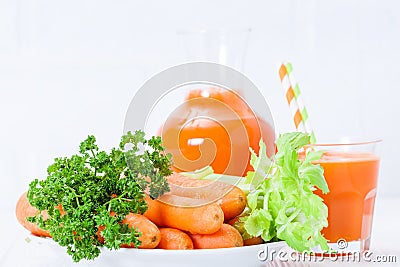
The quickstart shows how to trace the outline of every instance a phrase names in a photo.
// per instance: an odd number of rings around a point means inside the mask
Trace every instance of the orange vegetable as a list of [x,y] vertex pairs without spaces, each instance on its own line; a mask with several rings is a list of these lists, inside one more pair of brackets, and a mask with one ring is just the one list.
[[222,248],[239,247],[243,246],[243,240],[239,232],[235,228],[228,224],[223,224],[220,230],[213,234],[208,235],[204,235],[196,234],[190,235],[195,249],[201,249]]
[[224,220],[224,215],[222,209],[217,204],[213,203],[210,204],[203,200],[173,195],[168,193],[155,200],[152,199],[148,196],[146,196],[146,201],[148,205],[148,210],[143,214],[160,227],[168,227],[175,228],[192,233],[206,234],[210,234],[214,233],[220,229]]
[[157,247],[158,248],[162,249],[177,250],[182,250],[193,249],[193,243],[189,235],[177,229],[171,228],[160,228],[161,238],[161,240]]
[[221,200],[217,202],[220,206],[224,213],[225,219],[226,221],[231,219],[241,214],[244,210],[246,206],[246,196],[242,190],[237,187],[235,187],[225,195]]
[[235,186],[225,183],[216,181],[202,180],[190,178],[178,173],[173,173],[171,176],[167,177],[170,187],[171,193],[176,195],[198,199],[202,199],[211,202],[215,202],[220,206],[224,213],[225,222],[226,221],[242,213],[246,206],[246,196],[242,190]]
[[[141,245],[137,248],[151,249],[157,247],[161,239],[161,235],[160,231],[156,225],[143,215],[133,213],[129,213],[123,221],[123,223],[128,224],[129,227],[133,227],[142,234],[139,238],[140,242],[141,240]],[[133,243],[120,246],[126,248],[135,247]]]
[[[34,207],[30,204],[27,198],[27,194],[26,192],[22,194],[17,202],[16,207],[16,215],[17,219],[21,225],[32,233],[33,235],[45,237],[50,237],[50,236],[49,232],[42,229],[35,224],[27,221],[26,218],[29,217],[37,215],[39,211]],[[42,213],[44,219],[48,218],[48,216],[47,212],[42,212],[41,215]]]
[[[244,231],[245,233],[244,224],[244,223],[238,220],[244,215],[240,215],[238,216],[237,216],[228,221],[228,224],[232,226],[239,231],[239,233],[243,234]],[[243,239],[244,246],[247,246],[260,244],[264,243],[263,239],[260,237],[249,237],[251,238]]]
[[[130,227],[134,227],[137,231],[141,233],[141,235],[138,239],[143,243],[137,248],[145,248],[143,249],[155,248],[158,244],[160,242],[161,236],[160,232],[156,225],[143,215],[133,213],[129,213],[123,221],[125,223]],[[101,233],[105,228],[104,224],[98,227],[97,237],[100,242],[104,244],[104,239],[101,235]],[[120,246],[126,248],[131,248],[135,247],[133,243],[129,245],[125,244]],[[113,216],[116,214],[112,211],[109,215]]]
[[261,244],[264,243],[263,239],[260,237],[254,237],[247,239],[243,240],[244,246],[248,246]]
[[236,224],[239,220],[241,216],[237,216],[233,218],[226,222],[230,225],[233,226],[235,226],[235,222]]

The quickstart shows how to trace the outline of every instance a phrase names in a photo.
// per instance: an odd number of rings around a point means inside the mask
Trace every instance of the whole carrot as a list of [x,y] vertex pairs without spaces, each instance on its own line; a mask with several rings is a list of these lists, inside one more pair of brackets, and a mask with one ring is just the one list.
[[246,195],[238,187],[234,187],[233,189],[226,194],[223,198],[218,201],[217,202],[223,211],[225,217],[225,221],[227,221],[239,215],[243,212],[246,207]]
[[242,190],[235,186],[225,183],[216,181],[202,180],[187,177],[178,173],[173,173],[171,176],[167,177],[170,187],[170,192],[176,195],[198,199],[202,199],[211,202],[216,202],[222,209],[224,213],[225,222],[226,221],[242,213],[246,206],[246,196]]
[[257,236],[259,237],[252,237],[248,239],[243,240],[244,246],[248,246],[261,244],[265,242],[264,241],[261,237]]
[[228,224],[232,226],[239,231],[239,232],[242,236],[244,245],[245,246],[255,245],[264,243],[263,239],[260,236],[256,237],[252,237],[247,234],[243,234],[246,233],[246,232],[244,228],[244,222],[239,219],[243,216],[245,215],[239,215],[228,221]]
[[[157,247],[161,239],[161,235],[160,231],[156,225],[143,215],[133,213],[129,213],[125,218],[122,223],[126,224],[130,227],[136,228],[135,229],[142,234],[138,239],[141,241],[141,245],[137,248],[151,249]],[[136,247],[132,244],[125,244],[120,246],[127,248],[131,247]]]
[[[133,213],[129,213],[122,222],[122,223],[126,224],[130,227],[132,227],[139,232],[141,236],[137,239],[142,243],[137,247],[139,248],[148,249],[155,248],[158,244],[160,242],[161,236],[160,232],[157,226],[147,218],[142,215]],[[100,233],[105,229],[105,225],[99,225],[97,232],[97,237],[100,242],[104,244],[104,238]],[[127,248],[132,248],[136,246],[133,244],[124,244],[120,247]],[[110,212],[111,216],[113,216],[116,214],[114,212]]]
[[235,228],[228,224],[223,224],[220,230],[213,234],[208,235],[194,234],[190,235],[195,249],[201,249],[222,248],[239,247],[243,246],[243,240],[239,232]]
[[[40,227],[33,223],[26,221],[27,217],[29,217],[34,216],[38,214],[38,210],[30,204],[27,198],[27,194],[25,191],[20,197],[17,202],[16,207],[16,215],[17,219],[21,225],[32,233],[33,235],[45,237],[50,237],[50,236],[49,232],[42,229]],[[47,212],[43,211],[42,214],[44,221],[48,218]]]
[[177,250],[182,250],[193,249],[193,243],[189,235],[177,229],[171,228],[160,228],[161,238],[161,240],[157,247],[158,248],[162,249]]
[[180,196],[173,195],[168,193],[155,200],[154,200],[147,196],[146,200],[148,208],[144,215],[157,225],[160,227],[169,227],[178,229],[192,233],[205,234],[210,234],[214,233],[220,229],[224,220],[224,214],[220,207],[214,203],[209,204],[203,200],[199,200]]
[[171,193],[178,195],[200,199],[206,199],[210,201],[216,201],[220,199],[230,191],[232,190],[234,186],[229,184],[216,181],[205,180],[201,180],[185,176],[179,173],[174,173],[167,177],[170,187]]
[[[138,238],[141,243],[137,248],[155,248],[161,240],[161,235],[160,231],[156,225],[144,216],[139,214],[133,213],[128,213],[122,223],[126,223],[129,227],[133,227],[142,235]],[[97,231],[97,238],[100,242],[104,244],[104,238],[100,233],[105,229],[105,225],[100,225]],[[124,244],[120,246],[123,248],[132,248],[136,246],[133,244]],[[116,214],[112,211],[110,214],[113,216]]]

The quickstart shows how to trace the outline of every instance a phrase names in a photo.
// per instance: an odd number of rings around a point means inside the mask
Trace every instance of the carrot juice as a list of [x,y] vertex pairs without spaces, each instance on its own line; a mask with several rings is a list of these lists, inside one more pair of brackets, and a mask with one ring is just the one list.
[[255,115],[242,98],[232,91],[219,88],[210,88],[206,89],[190,90],[184,102],[171,113],[161,129],[161,135],[166,151],[173,155],[174,171],[192,171],[210,165],[216,173],[222,173],[231,175],[244,176],[251,167],[249,163],[250,159],[250,147],[258,153],[260,139],[264,140],[268,147],[267,153],[271,156],[274,152],[274,140],[275,136],[273,128],[261,118]]
[[[328,208],[328,227],[321,231],[329,243],[334,243],[340,240],[344,240],[348,243],[355,241],[359,243],[361,251],[369,248],[370,237],[379,168],[379,157],[370,152],[361,152],[359,149],[355,151],[331,151],[325,152],[320,160],[316,162],[320,164],[324,170],[324,176],[327,182],[330,192],[327,194],[323,194],[318,190],[315,192],[322,197]],[[345,247],[339,247],[341,250]]]

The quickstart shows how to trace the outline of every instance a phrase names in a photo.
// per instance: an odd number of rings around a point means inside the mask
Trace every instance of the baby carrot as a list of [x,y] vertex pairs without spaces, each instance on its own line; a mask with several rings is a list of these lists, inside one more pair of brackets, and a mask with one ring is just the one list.
[[[161,238],[161,234],[157,226],[147,218],[142,215],[133,213],[129,213],[122,222],[122,223],[126,224],[130,227],[132,227],[136,230],[141,233],[141,236],[138,238],[141,243],[137,248],[150,249],[155,248],[159,243]],[[104,244],[104,238],[100,233],[105,229],[105,225],[99,225],[97,233],[97,237],[100,242]],[[124,244],[120,247],[127,248],[133,248],[136,246],[132,243],[130,244]],[[111,216],[114,216],[115,212],[110,212]]]
[[214,233],[220,229],[224,220],[224,214],[220,207],[214,203],[209,204],[204,201],[180,196],[173,195],[168,193],[155,200],[152,199],[148,196],[146,196],[146,200],[148,208],[144,215],[160,227],[168,227],[175,228],[192,233],[201,234],[210,234]]
[[[135,229],[142,234],[138,239],[141,241],[141,245],[137,248],[142,248],[149,249],[157,247],[161,239],[161,235],[160,231],[156,225],[143,215],[133,213],[129,213],[125,218],[122,223],[126,224],[130,227],[136,228]],[[136,247],[132,244],[125,244],[120,247],[130,248],[128,247]]]
[[[34,223],[29,222],[26,220],[28,216],[29,217],[34,216],[38,214],[38,210],[30,204],[27,198],[27,194],[26,192],[22,194],[17,202],[16,207],[16,215],[17,219],[21,225],[32,233],[33,235],[45,237],[50,237],[50,236],[49,232],[44,230],[39,227]],[[43,217],[45,220],[48,216],[46,212],[42,212]]]
[[170,189],[173,194],[189,197],[201,199],[206,199],[212,201],[216,201],[220,199],[233,188],[233,185],[216,181],[205,180],[201,180],[185,176],[179,173],[174,173],[166,178],[171,186],[172,185]]
[[157,247],[158,248],[162,249],[177,250],[182,250],[193,249],[193,243],[189,235],[177,229],[171,228],[160,228],[161,238],[161,240]]
[[238,188],[239,187],[235,187],[225,195],[221,200],[217,201],[217,204],[219,204],[224,213],[225,222],[241,214],[244,210],[246,206],[246,196],[243,191]]
[[243,240],[239,232],[235,228],[228,224],[223,224],[220,230],[213,234],[208,235],[194,234],[190,235],[195,249],[203,249],[220,248],[239,247],[243,246]]
[[244,246],[248,246],[261,244],[264,243],[263,239],[260,237],[251,237],[251,238],[243,240]]
[[170,192],[176,195],[198,199],[203,199],[212,202],[216,202],[223,209],[225,220],[228,220],[242,213],[246,206],[246,196],[242,190],[235,186],[225,183],[217,181],[201,180],[190,178],[178,173],[173,173],[171,176],[167,177],[170,187]]
[[[228,221],[228,224],[232,226],[236,229],[242,234],[246,232],[246,231],[244,228],[244,222],[240,221],[240,218],[244,215],[239,215],[241,216],[237,216],[232,219]],[[244,246],[247,246],[260,244],[264,243],[263,239],[260,237],[249,237],[248,233],[243,239]]]

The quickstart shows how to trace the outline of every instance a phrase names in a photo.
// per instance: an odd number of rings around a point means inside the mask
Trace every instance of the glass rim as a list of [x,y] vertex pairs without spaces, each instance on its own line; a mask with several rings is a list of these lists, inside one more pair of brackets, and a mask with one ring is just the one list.
[[366,145],[377,144],[383,142],[383,139],[373,139],[369,141],[359,141],[351,142],[353,141],[345,142],[337,142],[325,143],[321,143],[309,144],[304,147],[328,147],[347,146],[357,146]]

